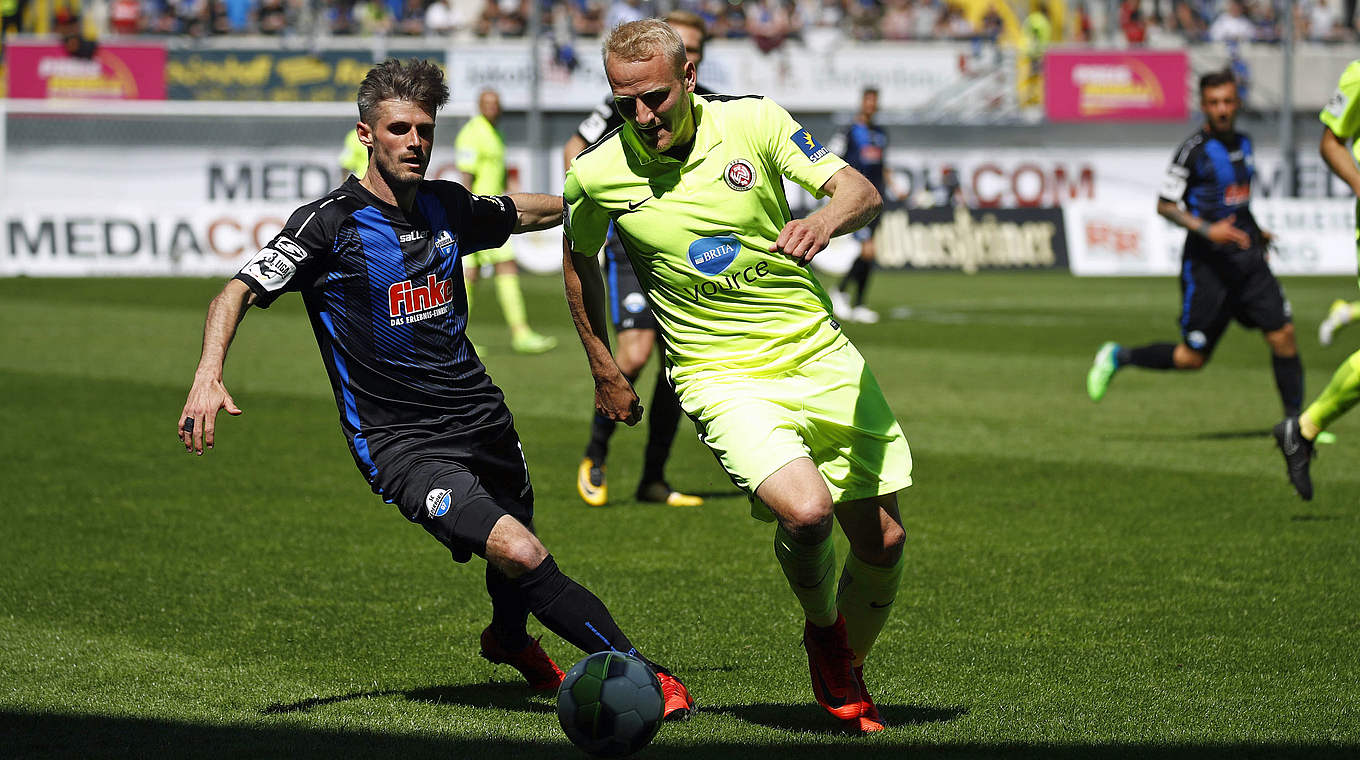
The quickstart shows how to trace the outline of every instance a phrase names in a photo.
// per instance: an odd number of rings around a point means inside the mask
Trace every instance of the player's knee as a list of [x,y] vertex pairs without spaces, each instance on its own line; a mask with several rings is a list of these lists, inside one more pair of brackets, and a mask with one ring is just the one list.
[[830,501],[813,500],[786,510],[780,521],[785,531],[800,543],[816,543],[826,538],[832,531],[834,513]]
[[1208,358],[1205,353],[1190,348],[1182,344],[1176,348],[1173,354],[1173,360],[1176,367],[1183,370],[1197,370],[1202,369],[1207,362]]
[[510,578],[517,578],[537,568],[549,554],[534,534],[526,532],[523,536],[517,536],[514,540],[498,543],[494,548],[488,544],[487,561]]
[[1297,352],[1294,325],[1291,323],[1266,334],[1266,339],[1271,348],[1274,355],[1284,357],[1294,356]]

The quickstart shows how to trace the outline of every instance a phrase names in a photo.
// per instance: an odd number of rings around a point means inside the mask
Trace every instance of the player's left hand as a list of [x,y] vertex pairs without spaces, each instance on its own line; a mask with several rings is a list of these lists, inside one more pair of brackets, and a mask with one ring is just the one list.
[[781,252],[800,265],[806,265],[811,262],[814,256],[826,248],[831,237],[830,231],[825,229],[812,218],[792,219],[781,231],[777,240],[769,248],[769,252]]
[[622,374],[618,372],[617,376],[605,378],[597,377],[596,382],[595,404],[597,413],[616,422],[622,422],[629,426],[633,426],[641,419],[643,408],[633,387]]

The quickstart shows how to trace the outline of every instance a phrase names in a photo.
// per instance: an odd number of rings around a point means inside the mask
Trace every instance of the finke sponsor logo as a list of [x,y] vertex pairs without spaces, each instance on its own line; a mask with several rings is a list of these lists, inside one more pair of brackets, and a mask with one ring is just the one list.
[[448,313],[452,295],[452,279],[439,280],[435,275],[431,274],[423,285],[415,285],[410,280],[392,284],[388,292],[390,325],[395,326],[420,321]]

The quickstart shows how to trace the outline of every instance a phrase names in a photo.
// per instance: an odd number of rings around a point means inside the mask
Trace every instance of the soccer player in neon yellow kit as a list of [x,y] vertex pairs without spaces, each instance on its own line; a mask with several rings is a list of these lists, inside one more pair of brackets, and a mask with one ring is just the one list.
[[[465,186],[476,195],[499,195],[507,191],[507,177],[504,140],[496,125],[501,115],[500,98],[494,90],[484,90],[478,95],[479,114],[468,121],[455,137],[456,160]],[[464,279],[470,305],[481,266],[493,265],[496,294],[506,322],[511,329],[512,347],[516,352],[532,354],[551,350],[557,343],[555,338],[537,333],[529,327],[525,305],[518,277],[518,269],[513,250],[508,243],[500,248],[475,252],[466,256],[464,262]]]
[[[1288,417],[1274,427],[1274,436],[1285,458],[1288,477],[1298,494],[1305,500],[1312,500],[1313,490],[1309,469],[1315,442],[1330,424],[1360,401],[1360,351],[1356,351],[1344,361],[1320,396],[1297,417]],[[1355,163],[1360,154],[1360,90],[1360,59],[1350,63],[1341,76],[1336,91],[1318,118],[1324,123],[1319,150],[1324,160],[1334,173],[1348,184],[1360,199],[1360,167]],[[1322,326],[1325,331],[1330,321],[1338,318],[1338,311],[1348,311],[1360,305],[1337,301]],[[1357,256],[1360,260],[1360,201],[1357,199]],[[1345,144],[1353,140],[1354,157]],[[1322,342],[1329,343],[1331,335],[1328,329]],[[1349,321],[1349,314],[1339,322]]]
[[[871,372],[832,316],[828,295],[806,265],[833,237],[861,227],[881,209],[881,199],[869,181],[824,147],[776,103],[761,97],[695,96],[695,72],[676,33],[657,19],[617,26],[604,41],[605,70],[625,126],[577,156],[567,174],[564,195],[568,207],[564,270],[567,299],[594,375],[598,413],[633,425],[641,414],[638,398],[609,353],[603,289],[596,257],[612,220],[666,339],[666,370],[684,409],[733,481],[753,498],[753,514],[775,521],[775,553],[806,616],[804,639],[816,698],[831,714],[864,733],[884,728],[864,683],[863,664],[891,609],[902,571],[904,535],[896,495],[910,484],[911,457],[906,440]],[[805,219],[791,219],[782,176],[831,201]],[[837,588],[832,532],[837,521],[852,547]]]

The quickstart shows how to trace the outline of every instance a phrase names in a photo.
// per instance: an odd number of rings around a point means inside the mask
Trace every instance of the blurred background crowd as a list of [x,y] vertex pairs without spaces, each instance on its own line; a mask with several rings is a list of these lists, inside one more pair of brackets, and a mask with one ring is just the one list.
[[[615,24],[680,8],[698,13],[708,22],[712,37],[746,39],[765,52],[794,40],[817,46],[852,40],[996,39],[1021,22],[1027,34],[1040,34],[1063,40],[1133,46],[1170,47],[1196,41],[1279,41],[1285,32],[1284,9],[1292,7],[1295,38],[1340,44],[1357,40],[1356,0],[1085,0],[886,0],[673,0],[535,0],[541,3],[543,31],[557,38],[594,37]],[[532,0],[0,0],[5,32],[47,32],[47,18],[58,28],[84,16],[87,29],[94,14],[100,35],[370,35],[514,38],[527,33]]]

